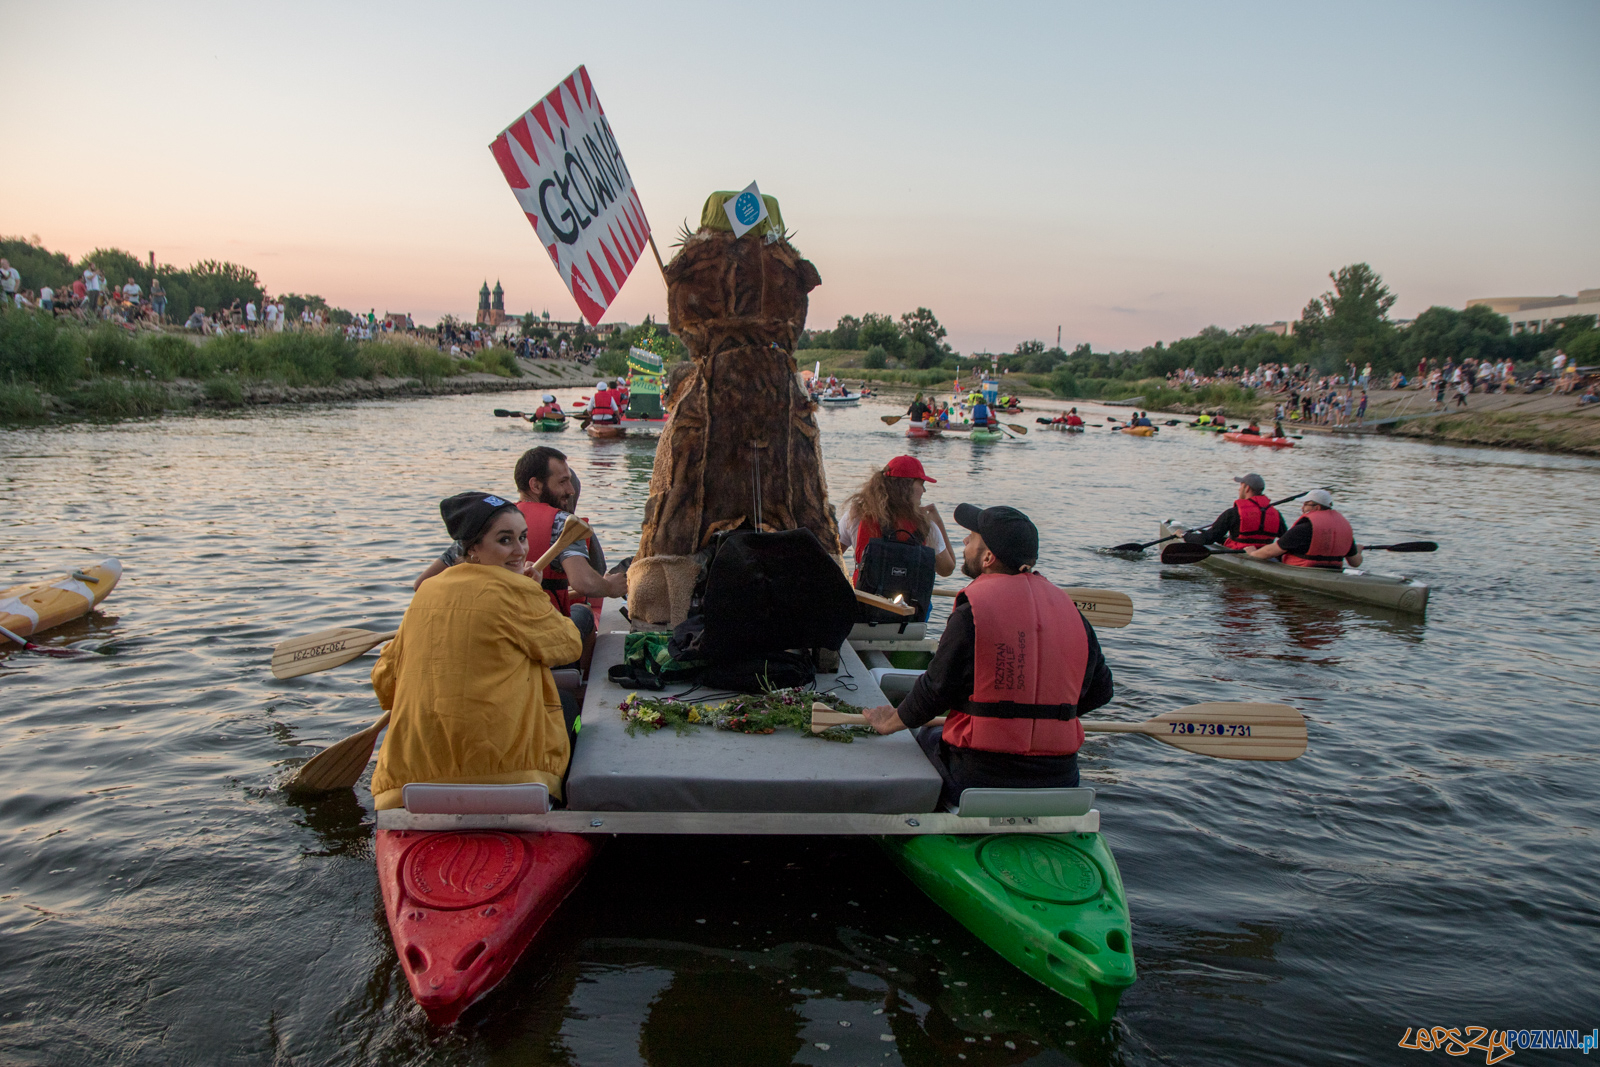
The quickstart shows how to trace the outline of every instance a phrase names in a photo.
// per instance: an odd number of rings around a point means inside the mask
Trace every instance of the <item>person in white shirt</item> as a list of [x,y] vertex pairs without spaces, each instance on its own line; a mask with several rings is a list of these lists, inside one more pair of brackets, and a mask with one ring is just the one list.
[[129,277],[126,282],[122,287],[122,295],[124,300],[131,304],[137,305],[142,293],[142,289],[137,283],[134,278]]
[[54,290],[49,286],[43,286],[40,291],[40,298],[39,305],[42,310],[53,311],[54,297]]
[[275,317],[274,332],[282,332],[284,328],[285,318],[285,307],[280,298],[274,305],[275,311]]
[[20,274],[6,259],[0,258],[0,290],[7,301],[13,301],[20,288]]
[[246,324],[249,330],[253,332],[257,324],[257,311],[255,301],[252,299],[245,304],[245,314]]

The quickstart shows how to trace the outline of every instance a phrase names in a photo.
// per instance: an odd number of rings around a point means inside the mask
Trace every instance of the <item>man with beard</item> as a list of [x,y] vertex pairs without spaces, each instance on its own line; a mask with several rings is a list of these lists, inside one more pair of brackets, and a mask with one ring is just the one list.
[[[537,447],[520,456],[513,473],[519,492],[518,508],[528,524],[528,560],[536,560],[557,540],[577,503],[580,484],[560,451],[549,447]],[[575,623],[586,641],[595,629],[595,615],[590,603],[606,597],[625,598],[627,593],[626,567],[611,575],[606,575],[604,557],[596,535],[570,545],[537,577],[555,607]],[[463,559],[459,545],[453,543],[415,581],[414,588]]]
[[[898,708],[884,705],[865,710],[867,721],[881,734],[919,727],[916,738],[945,781],[944,800],[953,805],[967,787],[1044,788],[1078,785],[1076,754],[1085,736],[1078,716],[1110,701],[1114,684],[1092,628],[1067,594],[1033,571],[1038,555],[1038,530],[1022,512],[1004,505],[983,510],[961,503],[954,512],[955,521],[971,531],[963,545],[962,572],[974,580],[960,593],[930,665]],[[942,729],[924,724],[948,712]]]

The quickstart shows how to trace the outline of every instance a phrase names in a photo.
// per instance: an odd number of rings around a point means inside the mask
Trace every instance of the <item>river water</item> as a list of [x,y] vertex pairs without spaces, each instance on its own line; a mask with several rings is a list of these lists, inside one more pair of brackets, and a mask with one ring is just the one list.
[[[293,802],[276,785],[310,751],[365,725],[377,714],[365,662],[283,683],[268,673],[273,643],[334,624],[390,629],[404,613],[412,578],[443,545],[437,500],[468,488],[510,492],[514,458],[550,438],[489,414],[515,393],[0,431],[0,587],[116,555],[127,574],[102,611],[48,637],[100,653],[71,661],[0,653],[0,1063],[72,1064],[1274,1064],[1423,1063],[1431,1054],[1398,1048],[1409,1026],[1590,1029],[1600,1023],[1598,635],[1600,631],[1600,461],[1383,440],[1307,440],[1293,450],[1248,449],[1177,427],[1146,441],[1102,430],[978,446],[958,437],[915,444],[947,522],[956,502],[1011,503],[1031,513],[1043,532],[1042,570],[1062,584],[1120,588],[1135,600],[1134,624],[1100,633],[1117,685],[1109,715],[1133,720],[1206,699],[1287,701],[1310,719],[1310,751],[1288,765],[1207,760],[1137,737],[1091,739],[1082,764],[1129,891],[1139,978],[1108,1029],[1009,967],[918,893],[867,840],[617,839],[505,984],[450,1031],[431,1029],[411,1000],[385,927],[373,863],[369,792]],[[1440,553],[1372,558],[1368,567],[1423,578],[1434,590],[1426,621],[1099,551],[1105,545],[1153,538],[1163,517],[1208,521],[1233,497],[1232,475],[1259,470],[1275,497],[1329,484],[1365,542],[1437,539]],[[573,432],[556,438],[584,479],[584,505],[614,559],[630,553],[647,492],[653,440],[595,442]],[[909,443],[871,405],[819,414],[834,500]],[[1518,1051],[1516,1063],[1568,1062],[1574,1054]]]

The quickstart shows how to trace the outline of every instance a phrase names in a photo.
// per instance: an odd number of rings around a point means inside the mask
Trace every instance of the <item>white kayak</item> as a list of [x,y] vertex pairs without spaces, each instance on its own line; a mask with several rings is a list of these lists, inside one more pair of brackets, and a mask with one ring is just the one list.
[[[1429,585],[1413,579],[1346,567],[1342,569],[1292,566],[1273,561],[1254,560],[1238,554],[1216,554],[1198,564],[1216,571],[1252,577],[1278,585],[1307,590],[1338,598],[1420,615],[1425,613],[1429,595]],[[1187,529],[1173,520],[1160,524],[1160,536],[1165,537],[1184,534]]]

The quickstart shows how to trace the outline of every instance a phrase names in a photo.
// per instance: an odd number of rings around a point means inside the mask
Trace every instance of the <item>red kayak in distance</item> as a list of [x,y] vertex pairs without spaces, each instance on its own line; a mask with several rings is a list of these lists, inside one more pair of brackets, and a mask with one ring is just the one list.
[[504,978],[540,929],[581,880],[599,846],[583,835],[562,833],[515,833],[492,830],[438,831],[377,830],[376,853],[379,881],[392,938],[414,997],[434,1024],[448,1026]]
[[1224,440],[1250,445],[1258,445],[1281,448],[1294,448],[1294,442],[1288,438],[1279,438],[1260,435],[1234,432],[1222,434]]
[[937,426],[930,427],[922,423],[912,423],[907,426],[906,435],[911,438],[931,438],[940,436],[942,430]]

